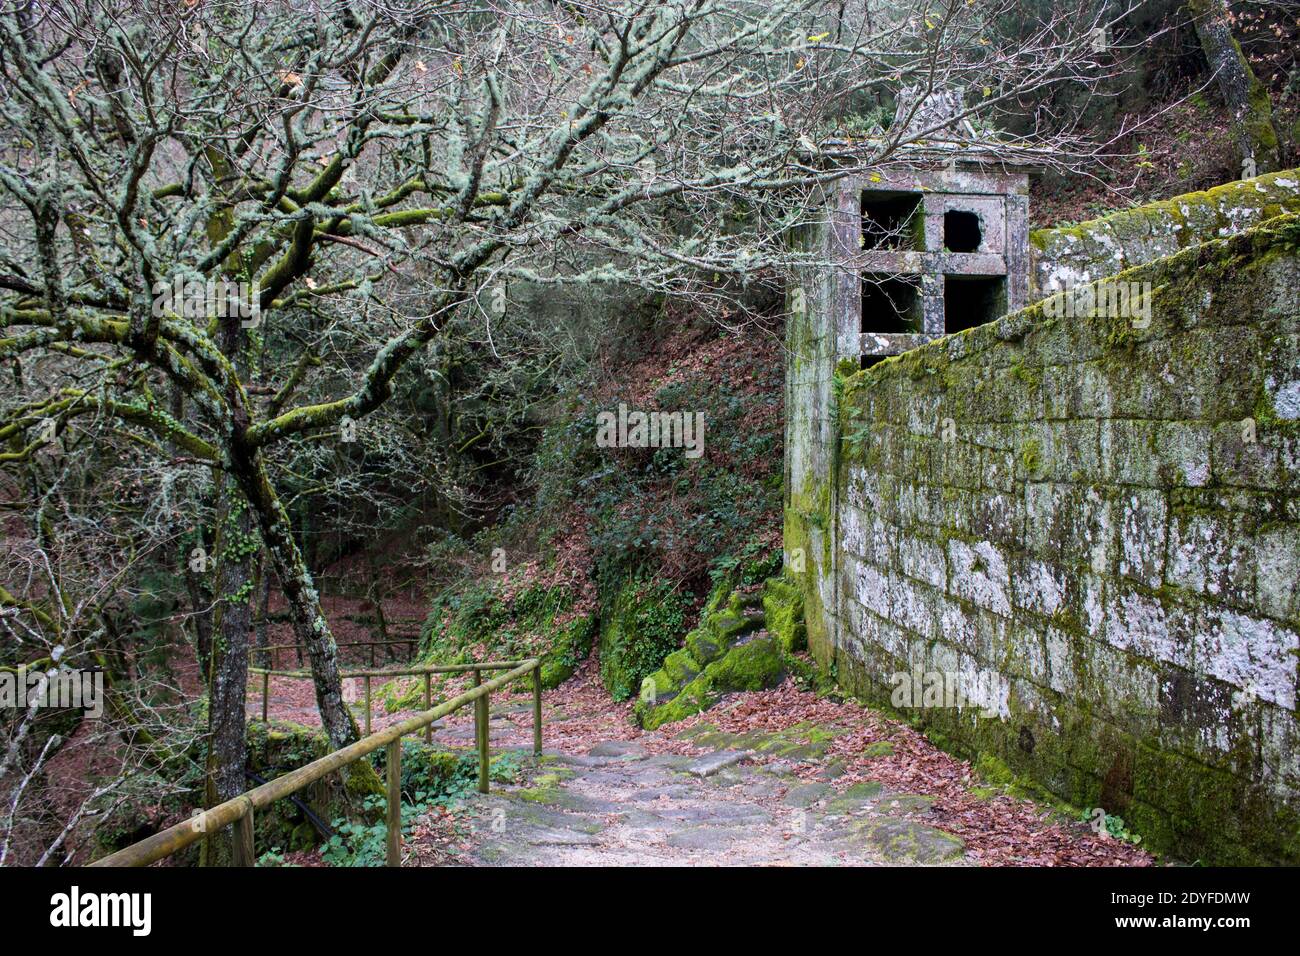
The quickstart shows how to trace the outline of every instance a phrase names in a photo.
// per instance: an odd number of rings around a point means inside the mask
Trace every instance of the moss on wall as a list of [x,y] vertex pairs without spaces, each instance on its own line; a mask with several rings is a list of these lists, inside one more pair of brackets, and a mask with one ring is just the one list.
[[[809,643],[843,686],[873,702],[889,705],[898,674],[920,671],[995,676],[996,693],[976,706],[904,707],[905,714],[963,754],[997,763],[1072,805],[1120,814],[1150,847],[1214,863],[1300,863],[1300,725],[1295,714],[1300,672],[1300,305],[1300,217],[1289,214],[1234,236],[1197,245],[1101,282],[1148,284],[1150,320],[1119,314],[1066,318],[1040,303],[997,322],[939,340],[842,379],[832,471],[835,560],[815,572],[830,586],[803,588]],[[787,519],[787,549],[814,532]],[[830,609],[814,598],[833,594]]]
[[1035,231],[1031,235],[1032,289],[1039,298],[1055,291],[1102,278],[1167,256],[1196,244],[1236,234],[1279,215],[1300,212],[1300,170],[1287,170],[1176,197],[1076,225]]
[[[835,409],[844,375],[835,373],[836,329],[826,322],[838,295],[834,270],[809,270],[800,276],[788,296],[786,330],[786,426],[785,497],[783,522],[785,569],[790,581],[802,592],[804,603],[816,612],[807,614],[806,642],[813,657],[825,664],[830,660],[834,629],[831,548],[834,535],[834,457],[837,453]],[[802,250],[817,253],[830,242],[830,222],[822,221],[801,231]]]
[[804,596],[802,590],[788,579],[774,578],[765,585],[762,603],[767,628],[775,637],[786,654],[807,649],[807,634],[803,609]]

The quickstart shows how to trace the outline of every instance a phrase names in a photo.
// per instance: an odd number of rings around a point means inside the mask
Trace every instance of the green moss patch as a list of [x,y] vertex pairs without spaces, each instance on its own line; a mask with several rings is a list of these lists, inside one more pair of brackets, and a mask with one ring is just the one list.
[[666,582],[638,574],[620,587],[602,624],[600,636],[600,670],[602,681],[615,700],[625,700],[636,694],[645,678],[661,668],[669,654],[676,650],[685,626],[689,600]]
[[[543,688],[552,688],[569,679],[593,648],[597,632],[597,616],[578,610],[578,595],[570,587],[533,585],[506,599],[506,580],[485,581],[445,592],[435,599],[421,631],[421,660],[429,664],[457,664],[487,657],[501,659],[540,658]],[[393,689],[391,699],[386,688],[385,704],[392,709],[403,709],[401,703],[414,704],[423,687],[412,689]]]
[[[716,590],[706,605],[699,626],[686,637],[685,647],[666,656],[662,668],[643,677],[635,713],[643,728],[653,729],[709,709],[725,693],[760,690],[778,685],[794,663],[790,652],[806,646],[802,609],[802,594],[795,585],[781,578],[771,578],[760,591],[737,590],[728,594]],[[766,627],[769,611],[775,616],[778,631]]]
[[803,593],[795,584],[782,578],[772,578],[765,584],[762,604],[768,631],[773,634],[786,654],[804,650],[807,646],[807,635],[803,609]]

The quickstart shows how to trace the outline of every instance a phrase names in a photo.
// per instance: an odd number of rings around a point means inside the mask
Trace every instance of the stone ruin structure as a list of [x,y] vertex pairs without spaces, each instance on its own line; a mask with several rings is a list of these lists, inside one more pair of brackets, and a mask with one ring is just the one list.
[[[1027,170],[949,161],[938,155],[912,169],[845,180],[826,195],[820,218],[794,241],[826,265],[807,269],[789,293],[787,332],[785,557],[787,578],[801,593],[808,646],[816,662],[850,692],[899,712],[975,765],[985,779],[1048,792],[1079,809],[1117,815],[1150,846],[1180,859],[1225,864],[1300,863],[1300,257],[1300,170],[1271,174],[1058,229],[1028,231]],[[1143,318],[1055,307],[1083,283],[1090,302],[1124,302],[1107,285],[1147,290]],[[966,704],[934,706],[893,693],[936,676]]]
[[959,163],[847,178],[837,184],[826,209],[829,225],[820,235],[825,248],[819,250],[841,273],[833,307],[841,357],[862,357],[866,366],[879,357],[898,354],[944,335],[987,322],[1026,305],[1029,291],[1028,198],[1029,171],[1024,167],[990,166],[968,158]]

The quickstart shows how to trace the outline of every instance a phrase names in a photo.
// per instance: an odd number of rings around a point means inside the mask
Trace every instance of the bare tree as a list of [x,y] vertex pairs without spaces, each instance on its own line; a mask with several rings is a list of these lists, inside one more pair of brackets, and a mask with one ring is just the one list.
[[[442,6],[415,2],[199,2],[160,7],[135,0],[9,2],[0,13],[0,67],[7,139],[0,149],[0,357],[24,383],[0,419],[8,463],[28,461],[50,443],[40,424],[95,414],[134,434],[157,468],[207,469],[225,544],[218,590],[220,659],[210,661],[217,798],[238,787],[244,707],[251,555],[263,546],[285,594],[297,638],[308,651],[322,723],[336,747],[358,735],[341,693],[336,648],[283,497],[295,460],[370,427],[403,372],[457,320],[478,317],[503,351],[512,348],[511,324],[493,303],[508,280],[597,288],[616,281],[668,292],[699,292],[705,276],[741,285],[803,263],[784,240],[828,182],[848,173],[900,163],[915,143],[1068,162],[1089,148],[1068,122],[1043,115],[1028,133],[998,135],[999,119],[1055,82],[1092,83],[1119,67],[1096,53],[1100,16],[1067,11],[1039,18],[1012,40],[996,29],[1016,0],[862,0],[854,5],[797,0],[544,3],[502,0]],[[958,123],[863,118],[857,105],[868,99],[889,109],[900,87],[955,98]],[[749,228],[728,228],[742,209]]]
[[0,860],[39,864],[64,861],[87,841],[79,830],[124,801],[152,803],[185,791],[184,777],[196,768],[190,754],[194,744],[189,701],[167,667],[148,667],[147,659],[175,657],[177,630],[171,607],[155,591],[150,568],[177,544],[179,506],[187,497],[185,472],[143,468],[113,418],[77,417],[38,454],[9,467],[0,479],[0,670],[13,680],[34,679],[43,685],[61,679],[60,670],[97,671],[103,695],[79,710],[34,696],[13,713],[0,712]]

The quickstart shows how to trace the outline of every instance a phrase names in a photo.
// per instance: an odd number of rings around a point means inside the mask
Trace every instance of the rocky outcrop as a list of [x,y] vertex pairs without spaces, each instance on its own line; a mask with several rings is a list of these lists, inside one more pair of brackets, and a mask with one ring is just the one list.
[[635,712],[642,726],[650,730],[708,709],[726,693],[759,690],[777,685],[786,674],[786,656],[804,647],[805,635],[802,620],[802,597],[797,587],[779,578],[768,581],[760,592],[733,591],[724,605],[720,600],[704,610],[699,627],[687,634],[684,647],[667,656],[662,668],[644,679]]

